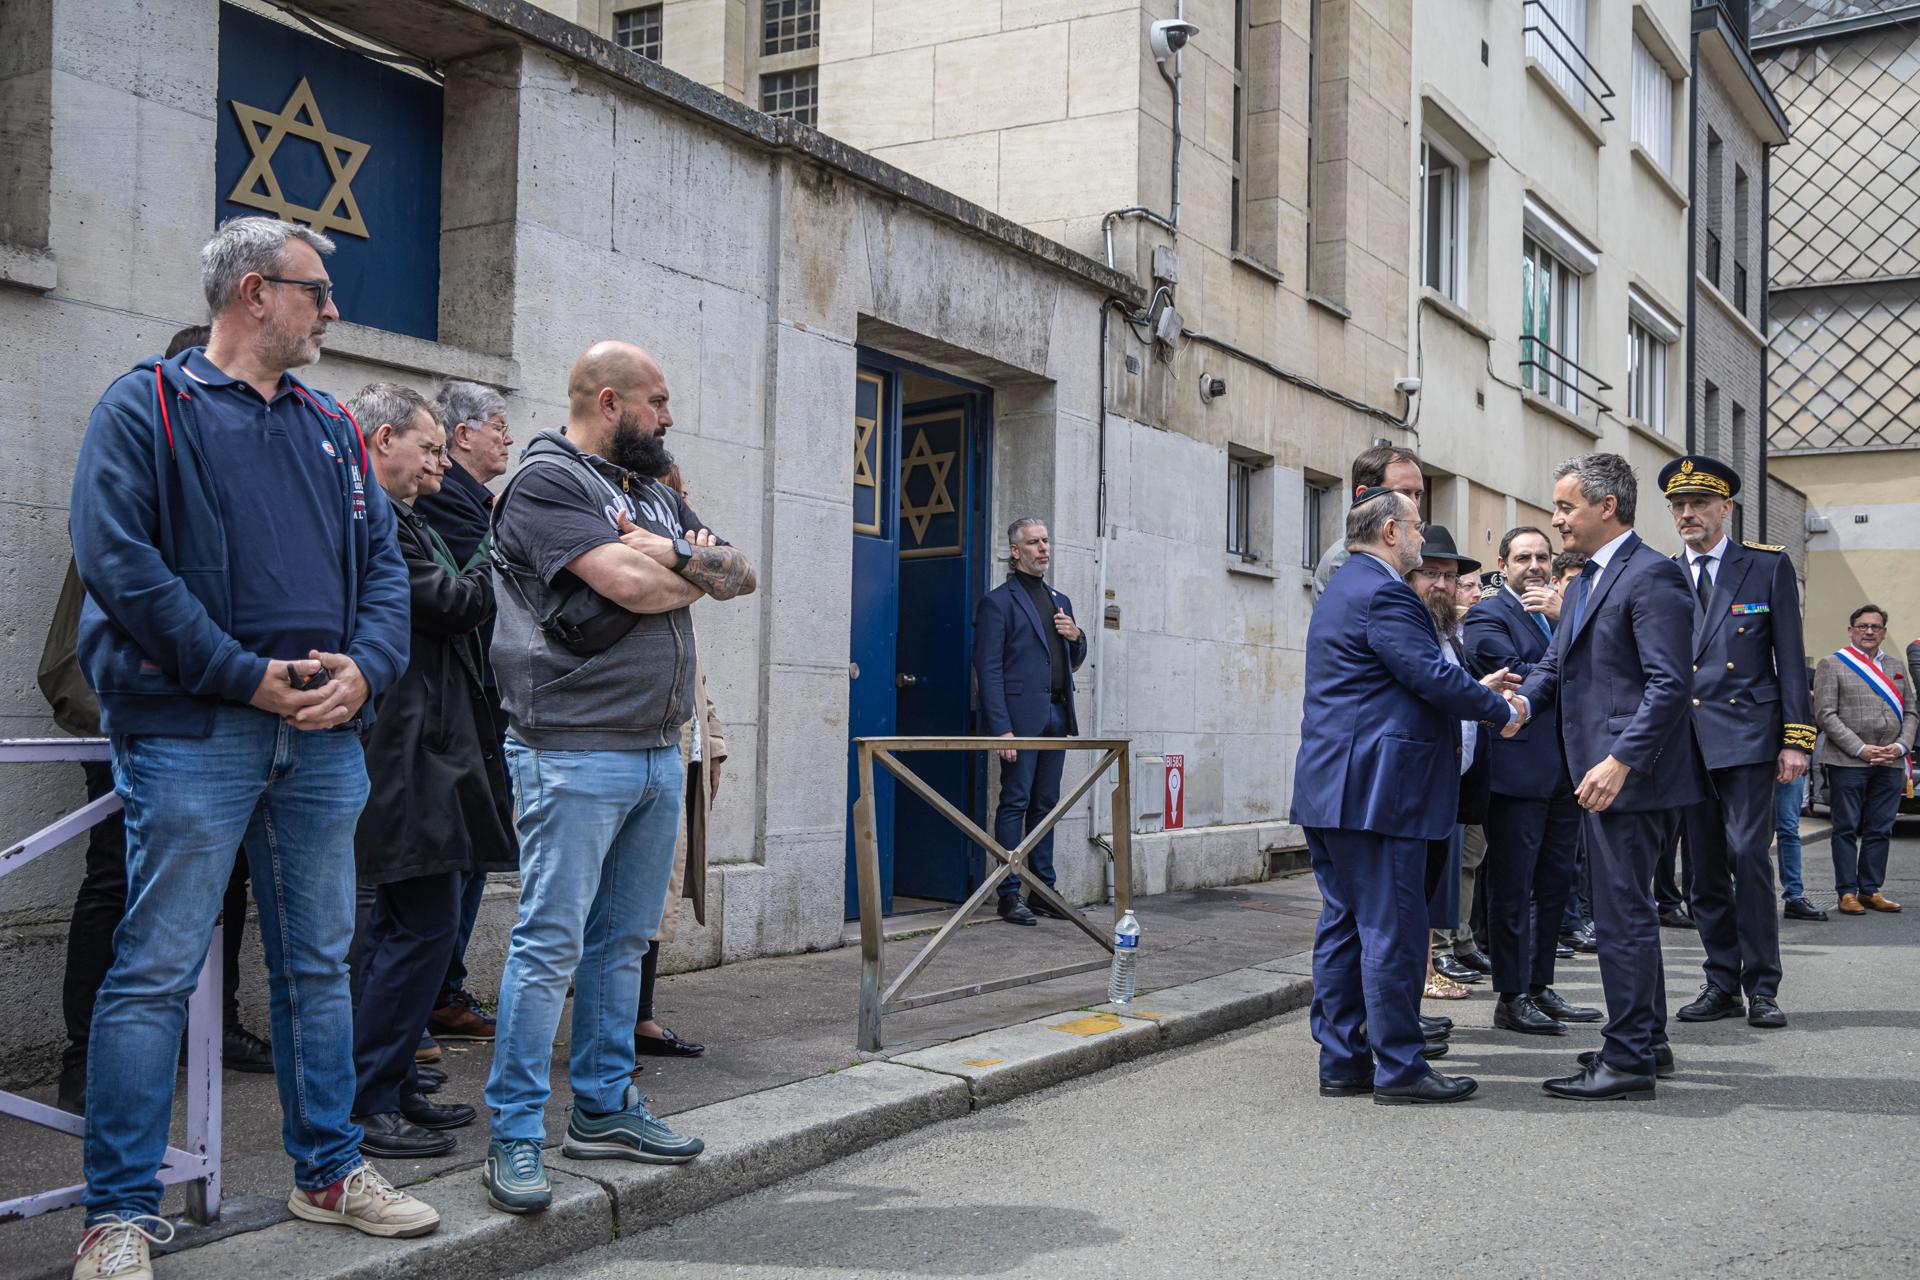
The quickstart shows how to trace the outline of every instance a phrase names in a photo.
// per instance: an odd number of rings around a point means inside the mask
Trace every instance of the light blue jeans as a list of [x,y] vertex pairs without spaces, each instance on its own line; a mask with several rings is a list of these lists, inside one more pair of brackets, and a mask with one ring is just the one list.
[[1800,828],[1807,778],[1804,774],[1790,783],[1775,783],[1775,831],[1777,839],[1779,872],[1783,902],[1803,897],[1802,859],[1803,849]]
[[618,1110],[635,1063],[634,1035],[644,954],[663,916],[687,774],[677,744],[641,751],[539,751],[510,739],[505,752],[515,787],[522,884],[518,915],[501,981],[492,1071],[485,1092],[493,1138],[543,1140],[553,1047],[571,978],[573,988],[570,1078],[575,1106],[594,1113]]
[[347,962],[354,926],[356,824],[369,787],[356,727],[304,732],[251,707],[221,706],[208,738],[144,736],[112,738],[114,780],[125,810],[128,892],[126,913],[114,934],[114,961],[95,1003],[87,1061],[87,1124],[84,1145],[86,1219],[157,1213],[162,1191],[158,1178],[174,1103],[175,1073],[186,1012],[242,840],[250,866],[269,978],[272,1046],[286,1144],[300,1189],[321,1189],[359,1167],[361,1130],[349,1118],[356,1085]]

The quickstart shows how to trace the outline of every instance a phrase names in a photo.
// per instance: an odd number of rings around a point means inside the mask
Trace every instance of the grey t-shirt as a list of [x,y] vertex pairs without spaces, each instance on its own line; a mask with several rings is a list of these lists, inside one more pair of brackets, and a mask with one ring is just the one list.
[[644,480],[578,449],[559,435],[543,432],[525,452],[522,468],[494,509],[495,551],[546,585],[495,574],[499,608],[492,656],[512,738],[537,749],[634,750],[677,744],[681,728],[691,717],[695,644],[689,609],[638,616],[630,632],[606,650],[592,655],[574,654],[540,629],[536,619],[554,596],[564,596],[583,585],[566,567],[592,548],[619,540],[619,514],[661,536],[674,537],[706,527],[678,494],[657,481]]

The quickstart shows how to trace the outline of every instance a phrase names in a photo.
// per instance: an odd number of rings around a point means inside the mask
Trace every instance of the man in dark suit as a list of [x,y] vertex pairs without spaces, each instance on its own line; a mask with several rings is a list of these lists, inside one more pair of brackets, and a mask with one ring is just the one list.
[[1709,455],[1677,458],[1660,471],[1659,482],[1686,550],[1677,558],[1692,585],[1693,727],[1710,773],[1712,794],[1685,811],[1684,820],[1693,863],[1692,914],[1706,952],[1704,981],[1699,998],[1677,1011],[1681,1022],[1703,1022],[1739,1015],[1743,992],[1750,1026],[1781,1028],[1788,1022],[1776,999],[1782,973],[1772,851],[1776,784],[1804,777],[1816,737],[1805,670],[1804,638],[1793,568],[1782,547],[1735,542],[1723,532],[1741,483],[1737,471]]
[[[1572,887],[1580,817],[1562,757],[1556,707],[1540,707],[1537,719],[1509,739],[1490,744],[1492,800],[1485,823],[1488,845],[1484,874],[1488,889],[1487,923],[1495,989],[1500,995],[1492,1017],[1495,1028],[1527,1034],[1564,1035],[1566,1023],[1599,1021],[1600,1010],[1570,1004],[1553,991],[1557,934]],[[1508,532],[1499,543],[1498,562],[1506,583],[1466,615],[1466,648],[1476,670],[1506,668],[1524,680],[1547,653],[1563,608],[1551,584],[1552,548],[1544,531],[1522,526]]]
[[1691,712],[1691,600],[1681,568],[1643,543],[1633,531],[1638,479],[1624,457],[1589,453],[1561,463],[1555,474],[1553,523],[1567,548],[1588,555],[1587,565],[1569,595],[1553,644],[1521,686],[1519,696],[1540,713],[1558,701],[1561,745],[1581,817],[1608,1015],[1603,1050],[1581,1055],[1579,1074],[1544,1082],[1547,1093],[1572,1099],[1653,1098],[1656,1071],[1670,1071],[1659,923],[1651,893],[1652,875],[1667,812],[1695,803],[1707,795],[1706,773],[1694,739]]
[[[1005,737],[1071,737],[1077,735],[1073,673],[1087,656],[1086,638],[1074,619],[1071,601],[1044,581],[1051,560],[1048,527],[1036,517],[1022,517],[1009,525],[1009,579],[982,598],[976,610],[973,661],[978,686],[983,733]],[[1004,751],[994,838],[1009,851],[1057,804],[1065,756],[1062,751]],[[1065,919],[1061,913],[1039,898],[1023,904],[1017,875],[1009,874],[998,887],[998,913],[1008,923],[1036,925],[1035,912]],[[1055,886],[1052,832],[1047,833],[1030,853],[1025,865],[1049,887]]]
[[1464,1100],[1478,1087],[1471,1078],[1441,1076],[1426,1065],[1418,1002],[1427,951],[1426,873],[1429,841],[1450,837],[1456,821],[1464,719],[1512,728],[1521,717],[1495,689],[1508,687],[1507,672],[1494,672],[1479,683],[1443,656],[1429,612],[1402,576],[1421,564],[1422,526],[1414,503],[1391,489],[1361,494],[1347,514],[1346,544],[1352,553],[1315,607],[1308,634],[1301,739],[1290,818],[1305,829],[1323,904],[1315,941],[1312,1030],[1320,1046],[1320,1088],[1327,1097],[1372,1093],[1377,1104],[1437,1103]]

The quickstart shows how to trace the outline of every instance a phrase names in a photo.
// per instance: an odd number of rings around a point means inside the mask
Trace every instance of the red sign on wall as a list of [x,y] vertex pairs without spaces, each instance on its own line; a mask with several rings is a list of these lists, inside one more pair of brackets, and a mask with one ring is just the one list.
[[1169,830],[1184,828],[1184,754],[1165,754],[1165,770],[1164,828]]

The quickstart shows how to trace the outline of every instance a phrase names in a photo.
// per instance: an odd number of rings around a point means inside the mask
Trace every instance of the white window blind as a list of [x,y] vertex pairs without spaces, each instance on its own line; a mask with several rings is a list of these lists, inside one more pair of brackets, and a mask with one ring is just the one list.
[[1633,43],[1632,80],[1632,139],[1644,148],[1664,172],[1672,173],[1673,86],[1667,72],[1637,35]]
[[1526,32],[1526,54],[1539,62],[1543,70],[1581,107],[1586,104],[1585,69],[1582,59],[1585,45],[1587,0],[1537,0],[1537,4],[1522,6],[1525,25],[1533,29]]

